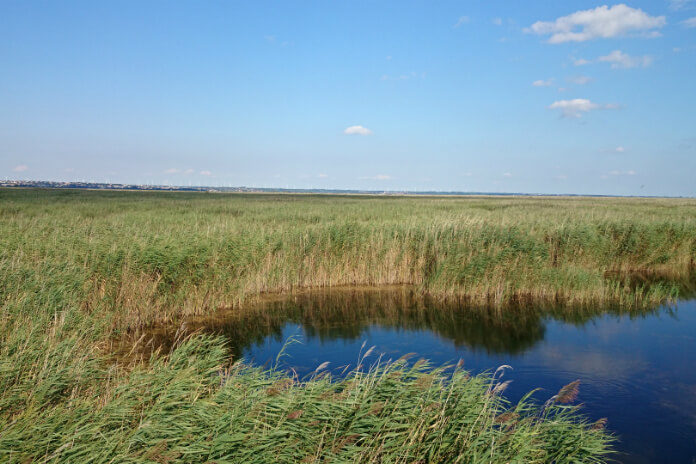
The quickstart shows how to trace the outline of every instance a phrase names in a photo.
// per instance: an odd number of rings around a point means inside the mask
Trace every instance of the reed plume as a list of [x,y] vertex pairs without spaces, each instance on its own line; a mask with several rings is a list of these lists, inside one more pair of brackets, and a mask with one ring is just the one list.
[[580,380],[576,380],[561,388],[555,398],[558,403],[565,404],[574,402],[576,400],[579,393],[579,388]]

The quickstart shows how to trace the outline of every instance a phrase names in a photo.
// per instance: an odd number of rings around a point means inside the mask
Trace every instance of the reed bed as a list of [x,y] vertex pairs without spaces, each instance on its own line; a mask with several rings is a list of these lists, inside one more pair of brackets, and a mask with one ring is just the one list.
[[179,462],[284,463],[311,462],[410,463],[602,462],[611,451],[612,436],[604,430],[604,421],[589,423],[580,418],[571,404],[577,387],[573,383],[543,405],[536,404],[529,396],[512,406],[501,396],[507,384],[502,381],[503,370],[472,376],[457,365],[433,369],[423,361],[407,364],[405,359],[368,366],[369,350],[356,359],[359,367],[335,380],[326,365],[319,365],[310,379],[298,379],[280,371],[255,368],[239,363],[226,367],[226,354],[220,341],[210,337],[195,337],[183,342],[167,356],[154,356],[148,364],[135,368],[120,378],[107,378],[100,394],[92,396],[75,395],[49,408],[36,401],[10,415],[0,415],[0,459],[4,462]]
[[443,298],[465,299],[473,304],[502,305],[517,301],[547,301],[577,304],[617,303],[627,306],[649,306],[677,297],[677,289],[668,282],[631,288],[618,275],[638,271],[667,272],[677,279],[692,271],[696,257],[696,201],[683,199],[469,198],[281,195],[5,190],[0,192],[2,269],[11,300],[24,297],[28,289],[54,281],[72,294],[81,293],[79,300],[86,312],[106,304],[116,329],[138,327],[151,322],[210,312],[220,307],[240,306],[248,297],[267,292],[285,292],[299,288],[350,285],[414,284],[426,293]]
[[[625,308],[648,307],[680,296],[680,281],[692,271],[696,254],[696,201],[684,199],[482,198],[275,195],[29,190],[0,190],[0,461],[17,462],[184,462],[256,460],[320,460],[402,462],[449,460],[458,455],[466,462],[576,462],[602,459],[609,438],[582,421],[573,410],[554,403],[543,411],[524,402],[511,426],[497,418],[507,412],[501,398],[488,392],[491,377],[447,376],[403,366],[383,367],[342,380],[317,378],[281,389],[269,386],[287,381],[287,375],[237,364],[226,373],[223,360],[230,353],[220,340],[201,336],[181,345],[168,356],[154,356],[150,363],[125,366],[112,363],[113,339],[158,322],[211,313],[221,307],[237,308],[257,294],[342,285],[410,284],[433,298],[504,308],[510,303],[548,301],[571,307],[610,303]],[[664,276],[642,282],[624,277],[636,272]],[[386,403],[381,413],[368,414],[377,403]]]

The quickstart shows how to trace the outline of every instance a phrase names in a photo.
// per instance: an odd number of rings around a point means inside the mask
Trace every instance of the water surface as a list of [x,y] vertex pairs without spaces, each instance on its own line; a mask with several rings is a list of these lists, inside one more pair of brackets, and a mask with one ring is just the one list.
[[475,308],[418,297],[407,286],[381,289],[323,290],[304,293],[258,304],[253,310],[218,315],[214,319],[191,321],[192,326],[227,336],[234,355],[260,365],[274,362],[289,337],[297,337],[301,343],[290,345],[281,367],[294,369],[300,377],[308,375],[325,360],[337,372],[347,365],[355,366],[362,345],[375,346],[373,358],[396,359],[407,353],[416,353],[436,365],[464,360],[464,368],[474,372],[491,370],[505,363],[514,367],[505,377],[513,380],[505,395],[514,401],[533,388],[543,388],[535,397],[542,403],[570,381],[581,379],[579,400],[583,405],[583,411],[592,421],[607,416],[609,429],[620,437],[618,461],[627,463],[694,462],[696,456],[696,300],[684,300],[675,305],[644,311],[624,311],[613,308]]

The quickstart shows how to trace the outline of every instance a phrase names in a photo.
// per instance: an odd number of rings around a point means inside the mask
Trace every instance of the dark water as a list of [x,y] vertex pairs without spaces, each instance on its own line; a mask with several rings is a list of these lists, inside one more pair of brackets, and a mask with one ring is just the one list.
[[408,287],[376,290],[341,290],[312,292],[261,304],[253,310],[207,321],[194,321],[193,325],[227,335],[236,356],[258,364],[273,363],[289,337],[297,337],[302,342],[288,347],[282,366],[294,369],[301,377],[312,372],[319,364],[329,360],[332,369],[355,364],[364,341],[386,360],[414,352],[438,365],[463,359],[466,370],[477,372],[494,369],[504,363],[514,367],[505,377],[513,380],[505,395],[514,401],[533,388],[542,387],[536,399],[543,402],[566,384],[579,378],[581,382],[579,401],[584,404],[583,411],[592,421],[607,416],[609,429],[620,437],[618,461],[630,463],[696,463],[696,300],[685,300],[671,307],[662,307],[647,311],[622,311],[610,308],[581,309],[573,308],[519,308],[498,310],[438,304],[434,301],[416,297]]

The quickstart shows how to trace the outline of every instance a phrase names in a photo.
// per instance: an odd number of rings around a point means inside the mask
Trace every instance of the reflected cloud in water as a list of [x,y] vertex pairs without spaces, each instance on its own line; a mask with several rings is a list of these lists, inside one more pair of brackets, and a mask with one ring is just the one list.
[[363,344],[375,347],[374,361],[382,354],[384,360],[413,352],[437,365],[463,360],[465,368],[477,372],[494,369],[503,364],[510,364],[515,368],[507,377],[513,381],[505,394],[514,401],[533,388],[542,387],[541,400],[576,378],[581,380],[580,399],[591,421],[608,416],[610,429],[620,435],[621,462],[685,462],[696,456],[696,372],[691,368],[696,362],[696,303],[692,302],[640,311],[608,307],[519,306],[503,308],[472,307],[421,296],[408,286],[383,288],[317,290],[262,300],[242,310],[217,312],[212,318],[187,319],[185,332],[180,326],[160,327],[148,334],[150,348],[171,346],[176,333],[199,331],[221,335],[228,341],[234,359],[242,358],[258,364],[273,363],[289,337],[298,336],[302,343],[290,347],[281,367],[291,368],[301,377],[309,374],[319,365],[328,361],[332,372],[340,374],[341,366],[355,365]]

